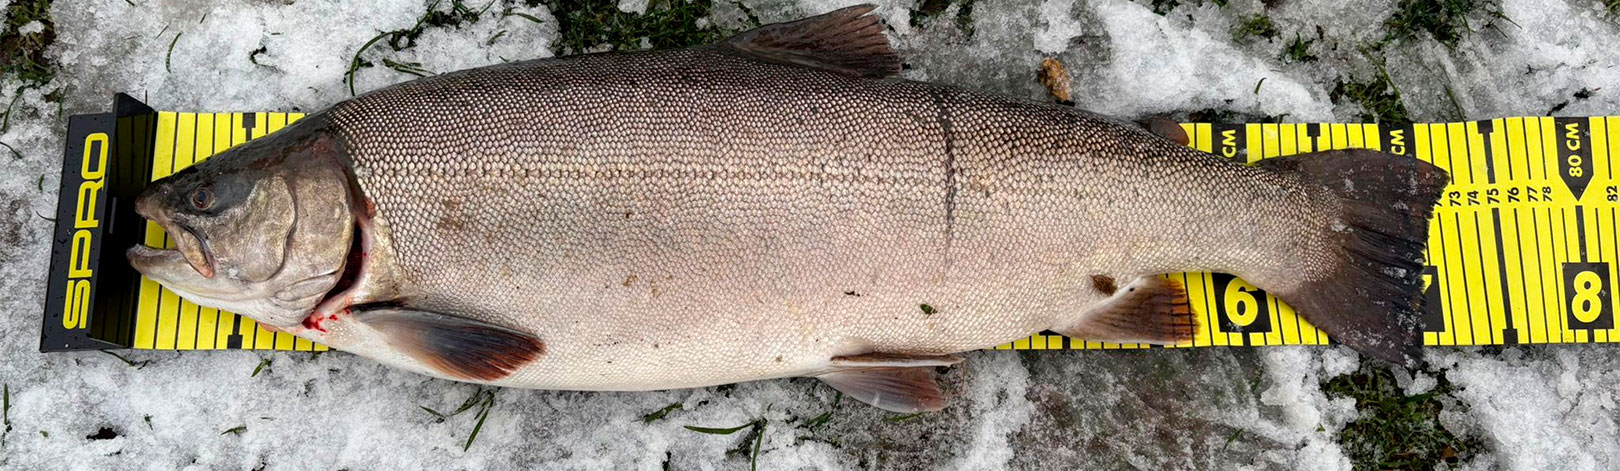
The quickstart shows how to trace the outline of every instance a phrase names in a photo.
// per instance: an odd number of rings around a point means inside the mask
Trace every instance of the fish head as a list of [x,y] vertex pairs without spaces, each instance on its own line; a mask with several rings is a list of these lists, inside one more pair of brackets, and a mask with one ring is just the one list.
[[149,185],[135,202],[136,212],[162,228],[173,248],[136,245],[125,253],[130,262],[141,273],[196,304],[240,313],[271,327],[290,327],[299,324],[330,293],[337,292],[350,256],[354,222],[350,180],[335,140],[328,132],[287,129],[292,135],[277,133],[227,151]]

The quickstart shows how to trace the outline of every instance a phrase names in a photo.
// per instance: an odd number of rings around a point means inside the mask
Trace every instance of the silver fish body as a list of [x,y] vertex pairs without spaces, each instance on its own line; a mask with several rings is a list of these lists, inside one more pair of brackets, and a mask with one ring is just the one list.
[[1106,297],[1090,286],[1096,273],[1121,279],[1180,270],[1294,265],[1285,241],[1300,239],[1311,195],[1305,190],[1143,133],[1060,107],[917,82],[853,78],[809,68],[770,64],[711,50],[680,50],[524,63],[436,77],[352,100],[330,111],[331,127],[341,134],[362,188],[392,232],[392,245],[414,307],[456,313],[534,332],[548,343],[548,354],[509,383],[551,388],[638,389],[705,385],[810,373],[834,356],[872,351],[939,354],[990,347],[1059,325]]
[[[1406,188],[1385,208],[1400,215],[1357,219],[1359,205],[1323,170],[1243,166],[1193,150],[1119,121],[1048,103],[844,70],[723,45],[693,49],[593,55],[505,64],[417,80],[362,95],[292,125],[281,133],[325,136],[352,173],[353,198],[366,237],[363,272],[343,303],[314,311],[305,323],[282,329],[416,371],[466,380],[400,350],[389,331],[347,319],[370,306],[429,312],[499,326],[543,341],[543,351],[479,382],[550,389],[643,390],[702,386],[780,377],[824,375],[848,366],[834,360],[869,354],[927,357],[987,348],[1044,330],[1087,332],[1129,330],[1128,326],[1082,328],[1088,319],[1130,303],[1130,292],[1156,290],[1152,275],[1191,270],[1231,272],[1302,305],[1332,311],[1347,298],[1383,312],[1359,313],[1335,332],[1361,348],[1397,358],[1410,344],[1411,276],[1390,274],[1392,289],[1366,288],[1316,303],[1309,294],[1371,272],[1414,268],[1411,250],[1372,258],[1381,263],[1347,268],[1347,261],[1365,260],[1345,237],[1423,239],[1420,225],[1437,188],[1431,168],[1358,155],[1344,179],[1391,168],[1406,174],[1368,186]],[[1405,226],[1348,236],[1362,224]]]

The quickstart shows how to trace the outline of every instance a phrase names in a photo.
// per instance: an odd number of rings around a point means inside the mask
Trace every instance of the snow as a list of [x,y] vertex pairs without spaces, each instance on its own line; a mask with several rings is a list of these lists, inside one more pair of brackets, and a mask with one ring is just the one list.
[[1035,48],[1042,53],[1053,54],[1062,52],[1068,48],[1068,42],[1081,35],[1083,31],[1078,21],[1069,15],[1069,10],[1073,5],[1069,2],[1061,0],[1047,0],[1040,5],[1040,17],[1046,24],[1045,30],[1037,34],[1034,40]]
[[640,14],[646,12],[648,6],[649,0],[620,0],[617,6],[619,10],[628,13],[635,13]]
[[[104,110],[113,92],[128,91],[159,108],[196,111],[315,110],[350,96],[346,75],[357,48],[382,33],[412,28],[429,6],[449,12],[446,2],[385,0],[357,7],[334,1],[258,2],[58,0],[52,7],[56,38],[48,54],[61,71],[42,89],[23,89],[9,76],[0,86],[0,103],[16,103],[0,141],[18,150],[21,159],[0,152],[0,313],[0,381],[11,389],[10,431],[0,438],[0,468],[306,469],[375,468],[599,469],[736,469],[748,460],[728,453],[746,437],[691,433],[683,425],[729,427],[766,419],[760,466],[769,469],[997,469],[1095,468],[1348,469],[1351,463],[1334,437],[1358,416],[1352,399],[1327,396],[1320,385],[1359,368],[1364,360],[1343,348],[1216,349],[1090,352],[976,352],[942,378],[956,400],[946,411],[902,421],[846,400],[834,408],[834,391],[810,379],[763,381],[729,387],[633,394],[499,390],[476,442],[463,452],[478,407],[441,421],[419,407],[449,412],[483,389],[395,371],[345,354],[125,352],[138,368],[104,353],[39,354],[36,347],[51,224],[66,115]],[[1374,71],[1355,45],[1374,39],[1396,2],[1289,1],[1267,8],[1257,0],[1185,3],[1160,17],[1143,1],[1006,0],[974,3],[971,35],[955,26],[959,4],[913,27],[915,1],[877,1],[909,66],[905,76],[1045,99],[1033,76],[1043,57],[1056,57],[1070,69],[1078,105],[1125,118],[1214,108],[1298,120],[1352,120],[1361,109],[1328,99],[1334,83]],[[1429,367],[1395,375],[1406,394],[1431,393],[1442,378],[1454,386],[1440,421],[1452,434],[1482,438],[1488,448],[1462,469],[1611,469],[1620,467],[1619,347],[1556,346],[1429,350]],[[1451,50],[1427,38],[1390,46],[1386,68],[1417,120],[1541,115],[1562,102],[1565,115],[1620,113],[1619,56],[1598,45],[1620,43],[1620,30],[1597,2],[1503,0],[1503,12],[1516,23],[1481,29]],[[548,9],[501,3],[485,10],[479,22],[453,28],[428,28],[403,52],[379,41],[361,56],[376,65],[354,73],[356,92],[414,78],[381,65],[383,57],[434,72],[549,55],[559,27]],[[1229,31],[1244,15],[1269,13],[1286,39],[1325,29],[1312,62],[1286,63],[1277,57],[1285,39],[1234,41]],[[845,0],[750,0],[742,2],[764,21],[783,21],[860,2]],[[744,15],[728,2],[716,2],[714,24],[735,25]],[[643,423],[643,415],[680,402],[663,420]],[[619,9],[645,12],[648,1],[624,0]],[[808,429],[804,420],[832,411],[826,425]],[[45,98],[53,91],[67,97],[61,107]],[[117,437],[91,440],[104,427]]]
[[1561,469],[1584,470],[1613,469],[1620,460],[1620,451],[1612,446],[1620,435],[1620,407],[1615,398],[1616,391],[1620,391],[1620,355],[1601,346],[1571,346],[1554,349],[1546,348],[1512,350],[1494,358],[1461,352],[1439,353],[1437,362],[1447,365],[1446,378],[1461,387],[1457,398],[1468,405],[1469,417],[1451,418],[1484,435],[1498,451],[1498,461],[1510,469]]

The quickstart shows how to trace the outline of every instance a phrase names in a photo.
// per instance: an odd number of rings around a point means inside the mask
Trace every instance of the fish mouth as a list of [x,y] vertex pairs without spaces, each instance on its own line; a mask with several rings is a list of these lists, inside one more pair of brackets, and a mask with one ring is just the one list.
[[167,218],[156,217],[137,208],[137,213],[158,225],[163,229],[168,237],[175,245],[174,249],[152,247],[142,244],[134,245],[125,253],[136,267],[155,265],[159,263],[185,261],[201,278],[212,279],[217,271],[217,261],[208,247],[206,240],[197,235],[193,230],[175,223]]

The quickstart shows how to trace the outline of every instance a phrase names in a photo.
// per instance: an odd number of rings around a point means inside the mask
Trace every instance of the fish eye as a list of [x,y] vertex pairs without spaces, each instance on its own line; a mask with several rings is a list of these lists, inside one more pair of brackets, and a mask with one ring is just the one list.
[[201,187],[192,191],[190,195],[190,201],[193,207],[198,210],[207,210],[213,207],[215,203],[215,196],[212,190],[207,187]]

